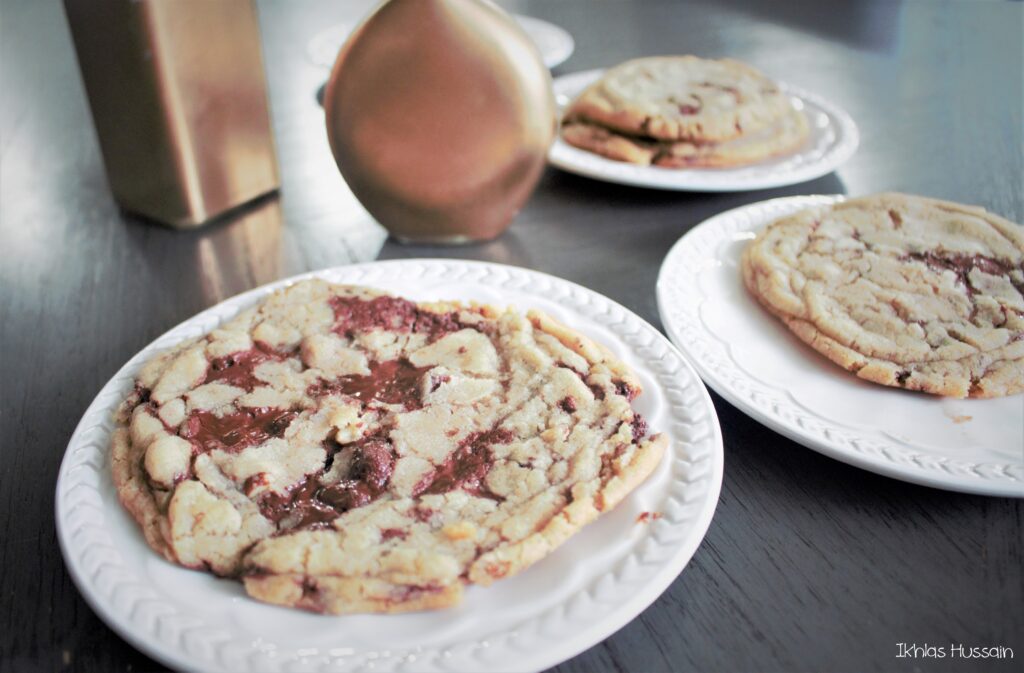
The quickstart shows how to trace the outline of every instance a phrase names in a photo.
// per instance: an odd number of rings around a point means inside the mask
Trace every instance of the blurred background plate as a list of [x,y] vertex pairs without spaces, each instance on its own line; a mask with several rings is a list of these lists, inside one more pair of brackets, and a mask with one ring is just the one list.
[[[574,51],[575,43],[571,34],[561,27],[546,21],[528,16],[514,15],[515,19],[537,46],[545,65],[549,68],[553,68],[567,60]],[[311,62],[325,68],[331,68],[343,43],[357,24],[346,22],[332,26],[315,35],[308,43],[306,53]]]
[[[594,179],[628,185],[666,190],[710,192],[734,192],[781,187],[808,181],[830,173],[847,161],[855,152],[859,143],[859,134],[855,123],[844,110],[820,97],[798,88],[779,83],[780,88],[791,96],[795,106],[806,114],[810,128],[810,137],[797,152],[754,164],[732,168],[668,168],[638,165],[607,159],[599,155],[570,145],[558,137],[549,153],[549,162],[558,168]],[[565,75],[557,78],[554,83],[557,104],[562,110],[584,89],[599,78],[604,71],[599,69]]]

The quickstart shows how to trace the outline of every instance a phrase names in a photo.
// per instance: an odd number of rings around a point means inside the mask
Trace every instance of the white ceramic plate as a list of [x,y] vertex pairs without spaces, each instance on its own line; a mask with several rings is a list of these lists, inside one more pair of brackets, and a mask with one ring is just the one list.
[[[570,145],[558,137],[549,152],[549,160],[552,165],[567,171],[595,179],[628,185],[667,190],[717,192],[745,191],[772,188],[804,182],[828,174],[847,161],[855,152],[859,143],[857,127],[850,116],[840,108],[811,93],[780,83],[780,88],[792,97],[794,105],[806,114],[810,127],[809,138],[799,150],[792,154],[743,167],[711,169],[691,168],[679,169],[637,165],[611,160]],[[561,76],[554,81],[556,101],[562,109],[588,86],[600,77],[604,70],[593,70]]]
[[[574,39],[565,29],[544,20],[520,15],[514,15],[515,19],[536,45],[546,67],[553,68],[567,60],[573,52],[575,47]],[[307,56],[314,64],[328,68],[332,67],[341,47],[357,24],[351,23],[341,23],[328,28],[314,36],[307,45]]]
[[[179,325],[134,356],[99,393],[75,431],[62,464],[56,490],[56,525],[64,559],[78,588],[103,620],[136,647],[175,668],[210,671],[439,671],[540,670],[556,664],[601,641],[635,617],[669,586],[690,559],[707,530],[717,502],[723,470],[722,442],[716,414],[703,383],[667,339],[632,312],[587,289],[544,274],[501,265],[444,260],[405,260],[340,267],[281,281],[232,298]],[[107,458],[113,411],[130,389],[139,366],[156,352],[207,332],[274,290],[308,276],[385,288],[413,299],[460,299],[541,309],[603,343],[637,372],[646,390],[636,403],[653,428],[671,435],[670,450],[656,472],[615,510],[586,528],[554,554],[518,576],[486,588],[470,587],[461,606],[441,612],[394,615],[323,616],[262,604],[246,596],[240,583],[181,568],[164,561],[147,547],[136,524],[121,508],[113,488]],[[659,512],[662,517],[647,524],[636,522],[641,512]]]
[[959,400],[900,390],[866,382],[843,370],[801,342],[746,291],[739,268],[741,252],[754,233],[774,219],[808,207],[839,202],[842,196],[808,196],[769,200],[725,212],[698,225],[675,243],[661,267],[657,288],[659,311],[666,331],[712,388],[754,419],[804,445],[839,460],[888,476],[928,486],[981,494],[1024,496],[1024,395],[984,400]]

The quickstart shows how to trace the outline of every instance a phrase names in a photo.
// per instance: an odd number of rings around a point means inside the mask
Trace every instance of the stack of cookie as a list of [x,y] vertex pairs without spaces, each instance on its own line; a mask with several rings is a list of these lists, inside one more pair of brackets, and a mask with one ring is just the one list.
[[562,138],[570,144],[612,159],[637,164],[675,168],[690,167],[729,167],[749,164],[794,151],[806,141],[810,129],[804,116],[774,82],[746,64],[731,59],[711,60],[690,56],[639,58],[610,69],[570,105],[563,119]]

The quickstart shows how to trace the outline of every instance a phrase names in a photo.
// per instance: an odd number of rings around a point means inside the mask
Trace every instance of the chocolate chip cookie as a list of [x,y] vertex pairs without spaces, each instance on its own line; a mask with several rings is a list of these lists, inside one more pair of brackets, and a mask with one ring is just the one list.
[[613,507],[657,467],[668,439],[652,433],[630,404],[642,390],[636,377],[604,348],[541,313],[453,303],[415,303],[369,289],[307,280],[281,291],[198,340],[178,346],[144,365],[132,394],[119,409],[112,445],[113,478],[122,502],[139,523],[150,546],[177,564],[243,580],[247,593],[263,601],[325,612],[394,612],[448,607],[459,602],[465,584],[486,584],[517,573],[550,553],[579,529]]
[[746,248],[741,261],[745,286],[804,342],[861,378],[880,384],[952,397],[996,397],[1024,391],[1024,231],[1021,226],[976,207],[916,196],[891,193],[853,199],[831,206],[802,211],[770,223]]
[[562,136],[567,143],[615,160],[668,167],[725,167],[753,163],[797,149],[806,139],[810,130],[805,117],[775,83],[749,66],[731,59],[711,60],[688,56],[642,58],[630,61],[609,70],[574,101],[564,114]]

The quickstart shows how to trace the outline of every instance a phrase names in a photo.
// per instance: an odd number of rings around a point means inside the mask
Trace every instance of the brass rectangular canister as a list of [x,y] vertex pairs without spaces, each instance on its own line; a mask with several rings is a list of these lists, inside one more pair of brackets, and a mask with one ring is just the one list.
[[250,0],[63,0],[112,192],[121,207],[179,228],[195,227],[229,210],[279,188],[256,9]]

